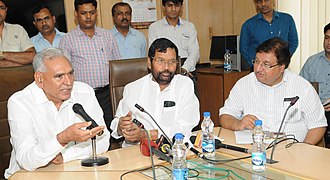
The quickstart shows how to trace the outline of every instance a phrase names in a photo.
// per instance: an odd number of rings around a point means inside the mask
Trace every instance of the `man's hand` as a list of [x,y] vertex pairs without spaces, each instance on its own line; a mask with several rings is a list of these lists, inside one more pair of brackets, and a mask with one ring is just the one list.
[[147,137],[145,131],[135,125],[134,125],[132,129],[127,130],[123,130],[122,132],[124,137],[125,137],[125,140],[127,140],[131,142],[139,142],[142,138],[146,138]]
[[91,122],[84,122],[80,123],[77,123],[73,124],[57,135],[57,138],[60,144],[65,145],[72,141],[84,142],[91,138],[95,136],[105,129],[105,127],[103,126],[98,126],[90,130],[83,130],[83,128],[86,128],[90,126],[91,124]]
[[239,130],[252,129],[255,127],[255,123],[254,125],[255,120],[259,120],[258,119],[256,116],[248,114],[249,115],[245,115],[242,120],[238,121],[237,125],[238,125],[237,129]]
[[61,153],[57,154],[55,158],[50,162],[57,165],[59,164],[63,164],[64,160],[63,162],[63,157]]
[[[324,107],[325,111],[328,111],[326,112],[330,111],[330,103],[326,103],[328,104],[324,104]],[[329,101],[330,99],[328,99],[324,101]]]
[[123,131],[130,131],[133,127],[134,123],[132,122],[131,111],[129,111],[126,116],[121,117],[119,120],[118,126],[117,130],[119,135],[123,135]]

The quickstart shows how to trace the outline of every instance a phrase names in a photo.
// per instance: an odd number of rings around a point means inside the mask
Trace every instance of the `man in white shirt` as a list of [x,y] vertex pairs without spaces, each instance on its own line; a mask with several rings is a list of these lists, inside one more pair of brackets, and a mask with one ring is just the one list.
[[[68,59],[61,50],[54,48],[50,48],[42,51],[35,56],[33,63],[35,81],[21,91],[17,92],[8,99],[8,120],[10,128],[12,149],[9,168],[5,172],[5,178],[9,178],[12,174],[21,169],[32,171],[40,167],[46,166],[51,163],[55,164],[59,164],[78,159],[86,158],[90,156],[91,152],[91,138],[99,134],[104,131],[102,135],[96,137],[97,153],[102,153],[108,150],[110,134],[105,127],[102,110],[95,97],[93,88],[84,83],[74,81],[73,70],[72,66]],[[72,108],[75,103],[81,104],[85,110],[96,122],[99,126],[86,131],[86,127],[90,126],[92,122],[86,122],[79,116],[74,113]]]
[[178,62],[178,50],[174,43],[165,38],[161,38],[154,41],[149,48],[148,57],[148,67],[151,73],[125,86],[122,100],[119,103],[114,119],[111,124],[112,136],[116,138],[124,137],[125,141],[122,146],[125,147],[132,143],[137,143],[142,139],[147,137],[147,134],[131,122],[135,118],[140,121],[148,131],[152,140],[156,140],[162,134],[157,126],[147,114],[138,110],[134,105],[137,104],[144,108],[151,115],[164,131],[168,137],[173,137],[175,133],[182,132],[186,138],[190,138],[191,130],[199,123],[199,102],[194,93],[193,83],[188,77],[180,75],[175,75]]
[[34,57],[36,52],[30,39],[27,33],[23,27],[17,24],[10,24],[5,22],[6,17],[8,8],[7,9],[7,4],[6,0],[0,0],[0,39],[1,37],[0,44],[0,67],[4,67],[19,66],[31,63]]
[[276,37],[268,40],[259,45],[256,51],[256,58],[253,62],[254,66],[254,72],[244,77],[237,82],[231,91],[229,96],[225,103],[224,107],[220,108],[220,125],[225,128],[237,131],[247,129],[253,129],[255,120],[259,119],[263,121],[263,129],[267,131],[277,132],[284,114],[290,103],[289,98],[299,96],[297,103],[290,108],[288,112],[281,131],[289,134],[293,134],[298,141],[313,144],[320,142],[324,135],[327,123],[322,105],[317,93],[310,83],[303,78],[293,73],[286,69],[289,65],[291,57],[288,43]]
[[178,47],[179,51],[179,56],[183,59],[185,59],[183,63],[181,72],[192,77],[191,72],[195,71],[195,67],[200,57],[199,46],[197,38],[197,31],[193,23],[184,20],[179,17],[181,13],[183,8],[183,0],[162,0],[162,4],[165,15],[164,18],[150,25],[148,32],[149,47],[153,41],[158,38],[166,38],[172,41]]
[[61,32],[56,28],[55,27],[56,19],[49,7],[45,5],[39,5],[32,11],[33,17],[33,23],[38,31],[39,31],[39,33],[31,38],[31,40],[33,43],[37,52],[39,52],[44,49],[50,47],[59,47],[60,40],[65,33]]

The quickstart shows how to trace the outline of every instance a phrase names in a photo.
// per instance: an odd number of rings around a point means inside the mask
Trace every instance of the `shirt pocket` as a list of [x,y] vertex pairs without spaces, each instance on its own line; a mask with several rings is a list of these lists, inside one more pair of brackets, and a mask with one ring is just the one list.
[[163,112],[161,124],[168,127],[170,126],[174,126],[173,125],[175,121],[176,107],[177,106],[172,106],[174,107],[165,107],[163,108]]
[[16,52],[21,51],[20,41],[18,39],[14,38],[10,38],[5,41],[7,41],[6,43],[6,47],[4,47],[5,51],[7,51]]
[[188,51],[190,38],[189,34],[182,34],[182,42],[181,46],[183,50]]

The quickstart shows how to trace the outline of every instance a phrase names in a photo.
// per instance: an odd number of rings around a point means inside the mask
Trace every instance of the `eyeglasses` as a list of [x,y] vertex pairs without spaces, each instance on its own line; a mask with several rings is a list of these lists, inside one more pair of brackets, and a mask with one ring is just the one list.
[[179,62],[175,59],[169,60],[167,61],[163,59],[157,58],[158,59],[154,59],[158,64],[162,66],[166,64],[170,65],[168,66],[173,66],[177,64]]
[[263,63],[256,59],[251,62],[255,65],[253,66],[256,66],[261,65],[262,67],[262,68],[266,69],[270,69],[280,64],[270,65],[268,64],[263,62]]
[[255,0],[256,4],[257,2],[258,4],[263,2],[264,1],[266,3],[270,2],[270,0]]
[[6,10],[6,6],[0,6],[0,10],[4,10],[2,11]]
[[40,23],[44,21],[44,22],[48,22],[51,18],[50,16],[47,16],[43,18],[39,18],[35,20],[37,23]]

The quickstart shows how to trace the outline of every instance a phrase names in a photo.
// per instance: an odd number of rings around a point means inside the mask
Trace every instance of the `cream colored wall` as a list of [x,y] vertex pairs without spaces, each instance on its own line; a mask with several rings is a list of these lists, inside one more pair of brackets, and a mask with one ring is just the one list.
[[299,45],[292,59],[289,69],[297,73],[299,73],[301,69],[308,57],[318,52],[323,50],[323,30],[324,26],[330,22],[330,0],[316,0],[318,1],[310,0],[277,0],[277,9],[280,11],[286,12],[292,15],[295,21],[297,28],[299,40]]

